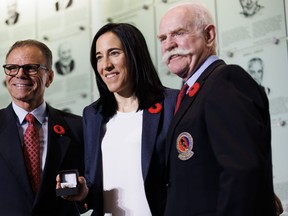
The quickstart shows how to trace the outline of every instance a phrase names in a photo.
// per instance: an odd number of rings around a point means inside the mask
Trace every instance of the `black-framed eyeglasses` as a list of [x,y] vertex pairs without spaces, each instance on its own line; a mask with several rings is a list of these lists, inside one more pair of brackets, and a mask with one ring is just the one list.
[[45,69],[43,70],[48,71],[50,70],[46,67],[40,64],[27,64],[23,65],[11,64],[5,64],[7,65],[3,65],[4,70],[6,75],[12,76],[16,76],[18,73],[20,68],[22,68],[25,74],[28,75],[34,75],[38,73],[39,71],[39,69]]

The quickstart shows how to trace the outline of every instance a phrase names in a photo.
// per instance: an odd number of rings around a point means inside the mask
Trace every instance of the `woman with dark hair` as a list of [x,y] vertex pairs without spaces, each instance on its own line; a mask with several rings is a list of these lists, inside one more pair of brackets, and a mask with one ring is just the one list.
[[145,39],[140,31],[132,25],[124,23],[108,23],[98,31],[93,40],[91,50],[91,63],[96,75],[96,80],[100,96],[98,100],[85,108],[83,113],[84,121],[85,157],[85,177],[79,177],[80,193],[75,196],[64,197],[69,200],[85,200],[87,209],[94,209],[92,215],[135,215],[140,216],[163,215],[166,197],[165,167],[165,141],[169,126],[172,119],[178,91],[164,87],[161,82],[151,59]]
[[[111,23],[104,26],[98,31],[93,40],[91,49],[90,58],[91,64],[95,72],[98,89],[100,94],[100,98],[97,106],[103,105],[103,114],[109,117],[115,114],[118,108],[118,104],[115,97],[114,92],[109,89],[109,85],[102,78],[101,70],[108,71],[108,72],[113,70],[112,64],[105,68],[96,69],[99,61],[102,64],[103,55],[97,53],[97,40],[103,35],[109,34],[118,39],[121,46],[122,46],[121,51],[118,47],[117,53],[119,50],[125,57],[126,64],[125,69],[129,75],[130,83],[128,82],[131,88],[129,93],[139,101],[139,106],[137,110],[147,109],[164,98],[164,89],[159,78],[156,70],[151,59],[147,45],[143,35],[137,28],[129,24],[119,24]],[[116,52],[116,50],[112,52],[112,54]]]

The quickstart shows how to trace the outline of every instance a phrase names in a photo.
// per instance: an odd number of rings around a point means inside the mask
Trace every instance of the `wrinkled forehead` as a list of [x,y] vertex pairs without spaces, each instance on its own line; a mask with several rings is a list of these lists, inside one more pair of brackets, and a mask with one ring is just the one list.
[[38,63],[45,63],[46,61],[45,57],[42,52],[38,47],[34,46],[20,46],[22,47],[17,47],[12,50],[7,57],[6,62],[6,63],[15,64],[19,64]]
[[191,23],[192,24],[193,15],[190,13],[188,13],[188,10],[182,7],[177,7],[171,9],[164,15],[160,21],[159,30],[159,34],[166,34],[170,32],[174,31],[178,29],[185,29],[190,28],[192,27]]

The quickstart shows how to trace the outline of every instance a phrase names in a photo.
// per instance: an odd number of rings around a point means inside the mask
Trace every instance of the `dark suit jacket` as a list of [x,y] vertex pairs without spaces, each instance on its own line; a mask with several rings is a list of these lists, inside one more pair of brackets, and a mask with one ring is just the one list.
[[[64,216],[74,216],[79,215],[77,208],[74,202],[65,201],[61,198],[56,196],[55,190],[56,186],[56,176],[60,170],[77,169],[83,174],[84,165],[83,162],[83,144],[82,121],[81,117],[57,110],[48,105],[48,147],[45,167],[42,173],[40,187],[36,196],[34,196],[29,182],[24,160],[21,143],[16,123],[18,120],[16,115],[13,110],[11,103],[7,108],[0,110],[0,170],[1,180],[0,189],[1,193],[0,200],[0,215],[13,216]],[[59,124],[65,129],[65,134],[61,136],[53,131],[53,126]]]
[[[199,90],[192,96],[186,95],[179,109],[172,122],[168,133],[166,162],[168,167],[167,190],[167,200],[165,216],[217,216],[273,216],[275,211],[272,175],[270,118],[267,97],[259,85],[241,68],[235,65],[227,65],[221,60],[217,60],[204,71],[197,81],[200,85]],[[191,136],[189,141],[185,140],[189,145],[193,154],[191,158],[186,160],[180,160],[178,156],[185,156],[182,152],[176,149],[177,139],[182,132],[186,132],[187,137]]]
[[[142,148],[142,172],[147,200],[153,215],[163,215],[164,207],[166,198],[165,175],[164,171],[165,151],[165,142],[167,133],[173,114],[177,95],[179,90],[166,90],[165,99],[162,103],[162,111],[154,115],[147,110],[144,110],[143,115]],[[95,108],[97,102],[96,102],[85,108],[83,116],[84,120],[85,159],[85,175],[89,188],[90,186],[88,208],[94,208],[92,215],[103,216],[103,197],[102,166],[101,143],[103,136],[103,129],[107,121],[103,117],[100,113],[102,111]]]

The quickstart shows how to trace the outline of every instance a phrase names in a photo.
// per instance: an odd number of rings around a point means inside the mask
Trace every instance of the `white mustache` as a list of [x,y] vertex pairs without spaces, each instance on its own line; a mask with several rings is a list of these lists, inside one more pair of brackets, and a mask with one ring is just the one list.
[[190,54],[190,51],[189,50],[185,50],[178,48],[176,48],[170,51],[166,51],[163,56],[162,59],[162,63],[168,64],[168,60],[172,57],[170,56],[177,55],[185,55]]

